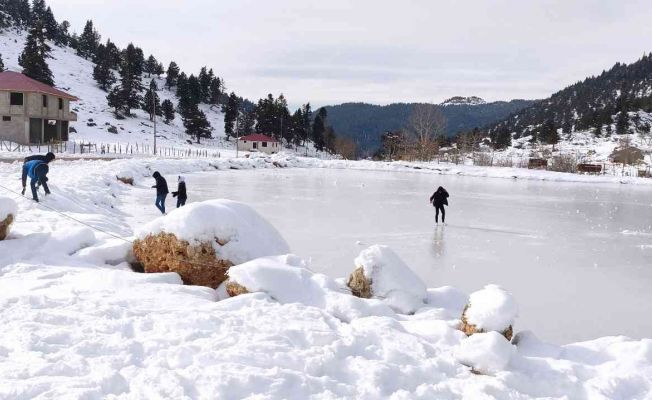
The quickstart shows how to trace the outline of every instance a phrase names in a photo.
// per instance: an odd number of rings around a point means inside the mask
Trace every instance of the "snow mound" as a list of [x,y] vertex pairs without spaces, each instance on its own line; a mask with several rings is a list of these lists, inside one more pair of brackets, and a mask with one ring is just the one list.
[[9,198],[5,197],[0,197],[0,221],[5,219],[10,215],[16,216],[18,209],[17,205],[15,201]]
[[515,347],[508,342],[502,335],[497,332],[485,332],[476,334],[462,341],[459,346],[454,349],[454,357],[462,364],[470,367],[475,371],[484,374],[492,374],[504,370],[508,365],[515,351]]
[[483,289],[472,293],[469,298],[469,304],[464,313],[467,321],[478,329],[484,331],[503,331],[509,328],[513,323],[518,314],[518,308],[516,303],[511,294],[506,291],[498,285],[490,284]]
[[393,250],[386,246],[374,245],[362,251],[354,261],[356,268],[360,269],[371,286],[371,293],[373,297],[381,299],[395,311],[406,314],[411,313],[424,306],[427,296],[427,287],[421,280],[404,262]]
[[256,258],[289,253],[289,246],[276,229],[254,210],[246,204],[234,201],[222,199],[193,203],[173,211],[167,215],[158,218],[137,230],[136,235],[138,239],[143,239],[149,235],[164,233],[174,234],[177,239],[186,241],[192,245],[199,245],[203,243],[211,243],[217,257],[221,259],[228,260],[233,264],[240,264]]

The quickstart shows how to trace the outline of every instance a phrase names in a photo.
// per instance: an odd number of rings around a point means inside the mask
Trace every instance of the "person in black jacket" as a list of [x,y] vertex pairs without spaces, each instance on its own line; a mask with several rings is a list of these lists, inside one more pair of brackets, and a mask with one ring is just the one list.
[[438,224],[440,210],[442,215],[442,223],[446,224],[445,223],[445,210],[444,205],[448,206],[448,200],[449,194],[444,188],[440,186],[433,194],[430,198],[430,201],[436,209],[436,223]]
[[28,170],[25,166],[28,162],[36,160],[45,162],[47,164],[51,163],[56,158],[54,153],[50,152],[44,155],[37,155],[29,156],[24,158],[21,181],[22,179],[22,193],[24,196],[26,189],[26,183],[28,175]]
[[160,210],[162,214],[165,214],[165,200],[169,192],[166,180],[161,175],[158,171],[154,171],[153,177],[156,181],[156,184],[151,188],[156,188],[156,193],[157,191],[155,206]]
[[178,179],[178,187],[176,192],[172,192],[173,197],[177,197],[177,208],[179,208],[185,205],[187,198],[186,186],[185,179],[183,176],[179,176]]

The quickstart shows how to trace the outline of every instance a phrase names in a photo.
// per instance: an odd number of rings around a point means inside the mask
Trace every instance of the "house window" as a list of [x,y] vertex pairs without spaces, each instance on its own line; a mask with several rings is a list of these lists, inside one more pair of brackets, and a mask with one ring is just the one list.
[[262,147],[268,147],[268,143],[266,142],[262,142]]
[[48,99],[47,95],[42,95],[42,106],[45,108],[49,107],[48,106]]
[[13,92],[11,92],[10,95],[10,105],[21,106],[23,105],[23,93]]
[[63,110],[63,105],[64,103],[62,98],[59,98],[58,101],[58,106],[59,110]]
[[258,142],[253,142],[253,149],[257,149],[258,147]]
[[2,120],[6,122],[8,121],[11,121],[11,116],[4,116],[3,115]]

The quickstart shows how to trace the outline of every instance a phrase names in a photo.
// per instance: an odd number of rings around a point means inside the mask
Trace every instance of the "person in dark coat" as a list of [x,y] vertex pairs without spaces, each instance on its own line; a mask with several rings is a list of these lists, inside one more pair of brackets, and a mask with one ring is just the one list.
[[24,196],[26,189],[26,185],[28,174],[27,170],[25,166],[28,162],[36,160],[42,161],[48,164],[55,160],[55,154],[51,152],[46,153],[48,154],[42,155],[35,155],[29,156],[24,158],[21,181],[22,179],[22,193]]
[[165,214],[165,200],[169,192],[167,183],[165,179],[161,175],[158,171],[154,171],[153,177],[156,181],[156,184],[151,188],[156,188],[156,199],[155,206],[160,210],[162,214]]
[[185,205],[187,198],[186,186],[185,179],[183,176],[179,176],[178,179],[178,187],[176,192],[172,192],[173,197],[177,197],[177,208],[179,208]]
[[445,223],[445,210],[444,205],[448,206],[448,200],[449,194],[444,188],[440,186],[433,194],[430,198],[430,201],[436,209],[436,223],[438,224],[440,210],[442,215],[442,223]]
[[27,162],[23,167],[23,171],[30,179],[30,186],[33,198],[34,201],[39,202],[37,186],[37,183],[41,185],[44,189],[47,196],[50,192],[47,182],[48,180],[47,175],[49,171],[48,163],[42,160],[35,159]]

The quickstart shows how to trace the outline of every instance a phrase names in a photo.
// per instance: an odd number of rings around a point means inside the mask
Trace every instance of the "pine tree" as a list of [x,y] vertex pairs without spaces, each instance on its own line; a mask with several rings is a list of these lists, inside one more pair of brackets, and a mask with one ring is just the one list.
[[2,56],[0,53],[0,72],[4,72],[5,68],[4,67],[3,58],[2,60]]
[[239,102],[238,98],[235,93],[232,92],[229,96],[224,112],[224,128],[227,139],[230,137],[236,137],[236,132],[234,129],[234,125],[238,116],[239,112]]
[[326,111],[322,106],[318,111],[313,123],[312,132],[312,140],[315,147],[318,151],[323,151],[325,146],[326,121],[327,115]]
[[121,110],[127,115],[130,115],[131,109],[138,108],[141,106],[142,98],[140,94],[143,89],[141,81],[142,67],[141,60],[142,52],[130,43],[122,54],[123,58],[120,67],[120,85],[114,88],[107,97],[110,106],[115,107],[117,116]]
[[207,103],[214,105],[219,105],[221,100],[222,94],[222,85],[221,81],[219,77],[215,77],[210,84],[210,96]]
[[241,111],[237,117],[236,130],[236,136],[239,137],[244,136],[250,134],[254,132],[255,121],[255,117],[253,112]]
[[31,23],[35,23],[39,20],[45,26],[46,12],[46,5],[44,0],[33,0],[32,4],[31,13]]
[[173,103],[168,99],[167,99],[162,102],[161,107],[165,123],[168,124],[173,120],[175,119],[175,111]]
[[59,24],[58,29],[58,39],[54,42],[58,45],[62,46],[66,46],[70,45],[70,35],[69,31],[70,27],[71,26],[69,21],[65,20]]
[[31,78],[52,86],[54,85],[53,77],[46,60],[49,56],[51,49],[46,43],[42,25],[37,21],[30,29],[27,38],[25,47],[18,60],[19,65],[23,67],[22,73]]
[[201,102],[208,103],[211,96],[211,83],[213,82],[214,76],[213,70],[211,68],[208,72],[206,67],[202,67],[198,77],[200,87],[201,91]]
[[200,83],[198,78],[192,74],[191,74],[188,79],[187,85],[189,98],[193,104],[197,104],[201,103],[202,97],[202,92]]
[[183,123],[187,134],[196,138],[197,143],[200,143],[201,137],[210,137],[211,131],[211,127],[204,113],[199,109],[197,104],[192,104],[182,112],[182,117]]
[[311,107],[310,103],[306,103],[302,108],[303,124],[302,135],[301,139],[304,146],[309,137],[311,137],[312,131],[312,123],[313,119]]
[[106,61],[108,65],[111,69],[115,70],[119,69],[122,57],[120,51],[114,43],[108,38],[104,48]]
[[160,74],[161,75],[166,72],[162,63],[158,63],[158,64],[153,72],[153,74],[157,75],[157,78],[160,78]]
[[104,58],[100,60],[99,59],[93,70],[93,77],[98,84],[98,85],[102,90],[107,91],[115,84],[117,80],[112,71],[107,60]]
[[157,93],[157,88],[154,80],[152,80],[150,85],[150,89],[146,91],[142,101],[142,109],[146,111],[149,115],[150,121],[154,121],[154,115],[159,116],[163,116],[163,112],[162,107],[160,103],[160,99]]
[[158,67],[158,62],[154,56],[150,55],[144,65],[144,72],[146,72],[148,77],[151,77],[151,74],[155,74]]
[[492,147],[497,150],[504,149],[511,146],[512,138],[511,134],[509,130],[506,126],[502,126],[490,134],[492,141]]
[[627,112],[623,110],[624,111],[620,111],[617,117],[616,122],[616,134],[621,135],[629,133],[629,117]]
[[46,33],[46,38],[53,41],[58,45],[62,45],[62,39],[59,30],[59,26],[56,20],[50,7],[48,6],[45,11],[44,16],[43,23]]
[[109,107],[114,108],[114,113],[117,118],[122,118],[120,112],[125,108],[126,104],[126,99],[123,95],[123,91],[120,86],[116,86],[108,93],[107,98],[108,103]]
[[177,64],[173,61],[171,61],[169,65],[167,70],[166,83],[167,88],[170,89],[177,84],[177,78],[178,80],[180,70]]
[[87,59],[93,59],[95,56],[97,48],[100,42],[100,36],[94,28],[92,20],[88,20],[81,35],[80,34],[77,46],[77,51],[79,55]]

